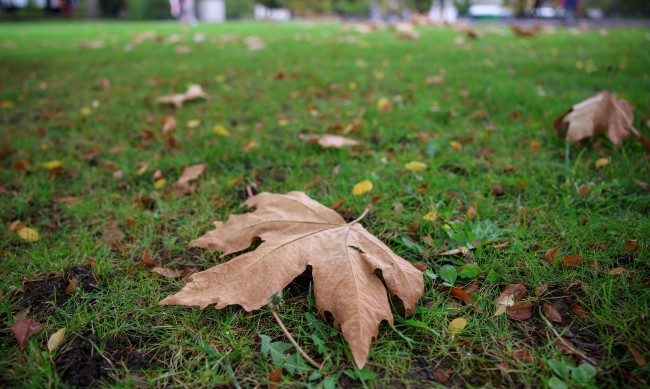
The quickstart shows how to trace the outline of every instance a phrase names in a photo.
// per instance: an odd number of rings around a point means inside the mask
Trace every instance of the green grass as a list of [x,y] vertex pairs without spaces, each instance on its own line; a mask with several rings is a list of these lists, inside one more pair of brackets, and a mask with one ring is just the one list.
[[[648,135],[646,120],[650,115],[650,56],[647,30],[617,29],[606,35],[596,30],[576,34],[564,29],[530,39],[517,39],[504,27],[486,28],[484,39],[458,46],[453,40],[460,34],[450,29],[421,28],[422,39],[416,42],[397,41],[388,30],[360,36],[337,25],[235,23],[189,29],[170,23],[24,23],[0,25],[0,135],[2,140],[0,212],[4,230],[17,219],[40,232],[41,240],[30,243],[9,232],[0,243],[1,300],[0,385],[8,387],[66,386],[59,361],[77,338],[97,337],[95,352],[110,354],[111,342],[132,346],[150,364],[147,370],[128,369],[125,358],[116,358],[114,371],[101,383],[122,387],[212,387],[237,381],[243,387],[267,384],[275,362],[261,353],[261,333],[275,342],[287,342],[267,307],[249,315],[237,306],[221,310],[157,305],[160,300],[183,287],[184,281],[162,278],[137,265],[146,250],[165,267],[194,266],[204,270],[222,261],[217,255],[187,248],[187,243],[213,228],[211,222],[240,211],[249,184],[256,192],[302,190],[327,206],[346,199],[345,210],[358,215],[374,196],[381,196],[363,224],[401,256],[436,273],[442,265],[479,265],[477,303],[485,313],[479,314],[447,293],[439,279],[426,278],[425,290],[411,322],[401,316],[395,299],[395,326],[382,325],[365,370],[358,371],[339,332],[318,316],[309,277],[301,277],[286,290],[281,315],[290,332],[314,359],[327,361],[320,377],[311,369],[284,363],[283,386],[427,386],[437,368],[449,372],[448,386],[544,386],[555,374],[548,360],[580,362],[580,357],[563,354],[539,312],[544,303],[555,303],[565,322],[555,327],[577,349],[598,362],[596,378],[584,385],[637,386],[647,385],[650,369],[634,362],[630,346],[650,360],[649,307],[650,195],[634,182],[650,178],[650,159],[637,142],[630,140],[618,151],[606,140],[600,148],[568,146],[551,128],[552,120],[574,104],[607,87],[635,104],[635,125]],[[98,289],[77,289],[64,304],[48,300],[30,307],[29,316],[44,325],[21,352],[11,332],[12,315],[31,306],[24,292],[25,282],[86,263],[86,257],[96,258]],[[534,306],[532,319],[521,321],[495,315],[494,300],[506,284],[523,283]],[[357,118],[361,121],[348,135],[365,143],[356,155],[344,150],[325,150],[298,141],[298,134],[340,131]],[[171,185],[186,166],[198,163],[209,165],[195,193],[179,198],[154,188],[153,172],[159,170]],[[175,109],[154,104],[155,97],[182,91],[191,83],[200,83],[212,98]],[[52,354],[46,350],[47,337],[63,326],[69,330],[63,345]],[[160,133],[165,115],[176,116],[175,148]],[[110,247],[103,235],[112,221],[125,233],[118,247]],[[164,42],[148,41],[129,47],[133,33],[153,31],[165,38]],[[242,36],[260,35],[268,47],[250,53],[241,42]],[[441,256],[437,253],[480,241],[484,242],[467,256]],[[351,187],[365,178],[375,183],[372,193],[353,197]],[[451,336],[448,323],[459,316],[469,321],[462,334]],[[586,261],[578,267],[562,266],[559,259],[568,254],[581,254]],[[383,96],[394,100],[392,113],[379,114],[376,103]],[[428,164],[426,172],[412,173],[402,167],[413,159]],[[541,259],[549,248],[558,247],[558,262],[548,267]],[[103,40],[103,49],[81,50],[80,41]],[[527,350],[534,358],[528,365],[513,357],[514,350]],[[42,168],[43,162],[62,160],[61,175]],[[220,123],[233,134],[229,139],[215,135],[211,127]],[[426,85],[426,76],[445,74],[444,85]],[[580,303],[589,314],[579,318],[569,308]],[[190,54],[174,54],[178,44],[193,47]],[[435,221],[422,219],[434,206],[439,214]],[[248,153],[240,150],[250,140],[260,145]],[[538,298],[533,291],[546,282],[549,290]],[[476,209],[476,220],[464,219],[470,205]],[[73,196],[79,203],[67,206],[57,200]],[[357,43],[341,44],[340,37],[355,35]],[[577,192],[581,184],[592,187],[583,199]],[[593,166],[603,156],[611,160],[603,169]],[[532,140],[542,144],[537,154],[528,151]],[[17,161],[27,162],[28,172],[13,169]],[[166,43],[171,34],[179,34],[185,42]],[[110,88],[95,87],[102,77],[110,80]],[[206,35],[204,43],[191,40],[198,31]],[[634,238],[639,246],[630,251],[624,244]],[[449,145],[455,139],[463,144],[459,153]],[[608,274],[616,266],[627,270],[621,275]],[[188,129],[187,121],[200,119],[201,125]],[[503,186],[503,196],[492,195],[496,185]],[[605,248],[590,248],[589,243],[609,243]],[[461,277],[455,282],[465,285],[474,279]],[[117,169],[125,174],[119,181],[112,176]],[[509,242],[499,249],[488,241]],[[140,161],[150,166],[139,176]],[[487,116],[471,115],[485,109]]]

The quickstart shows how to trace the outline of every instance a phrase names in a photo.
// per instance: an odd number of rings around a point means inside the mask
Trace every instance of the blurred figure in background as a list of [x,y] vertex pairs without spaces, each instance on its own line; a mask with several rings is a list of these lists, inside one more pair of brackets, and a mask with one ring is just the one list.
[[576,11],[578,7],[578,4],[579,0],[564,0],[565,20],[567,24],[571,24],[572,25],[576,23]]
[[194,0],[170,0],[171,13],[173,17],[182,23],[190,24],[193,25],[197,23],[194,10]]

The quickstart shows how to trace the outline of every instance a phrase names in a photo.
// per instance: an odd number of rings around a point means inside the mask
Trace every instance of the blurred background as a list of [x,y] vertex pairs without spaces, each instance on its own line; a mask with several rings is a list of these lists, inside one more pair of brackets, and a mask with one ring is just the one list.
[[408,18],[416,14],[426,14],[432,19],[452,21],[459,17],[477,19],[533,18],[551,20],[564,18],[566,2],[575,2],[577,16],[595,20],[606,18],[650,18],[650,0],[644,0],[193,0],[0,0],[0,20],[49,18],[157,20],[174,19],[171,10],[175,3],[191,2],[198,21],[206,22],[223,22],[227,20],[253,19],[283,21],[298,18],[323,18],[336,17],[349,19],[390,21]]

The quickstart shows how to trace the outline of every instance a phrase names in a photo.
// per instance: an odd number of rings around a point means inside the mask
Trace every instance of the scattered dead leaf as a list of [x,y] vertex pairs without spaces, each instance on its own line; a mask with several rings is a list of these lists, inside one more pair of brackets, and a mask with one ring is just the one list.
[[335,148],[339,149],[343,147],[350,146],[354,146],[359,144],[359,142],[355,140],[343,136],[337,135],[328,134],[316,135],[312,135],[300,134],[299,139],[307,143],[315,143],[319,144],[322,148]]
[[166,278],[178,278],[182,276],[182,270],[173,269],[158,267],[152,267],[151,271],[160,275]]
[[49,352],[53,352],[56,348],[58,348],[63,341],[65,336],[66,331],[66,327],[63,327],[50,336],[50,337],[47,344],[47,348]]
[[18,343],[21,350],[23,350],[29,338],[30,337],[42,329],[41,325],[35,321],[27,317],[25,310],[14,317],[14,322],[11,328]]
[[586,138],[593,138],[597,132],[604,132],[616,147],[620,147],[625,139],[632,135],[644,143],[647,149],[649,143],[634,126],[633,107],[627,100],[618,98],[606,90],[572,107],[565,113],[554,120],[553,125],[560,136],[564,134],[570,142],[578,142]]
[[562,319],[561,315],[557,309],[552,305],[546,302],[543,306],[543,310],[544,314],[548,320],[559,323],[562,323]]
[[590,315],[589,314],[584,308],[582,305],[577,303],[578,304],[574,304],[571,308],[571,311],[576,315],[582,318],[588,317]]
[[519,350],[515,350],[513,353],[513,357],[523,363],[528,364],[532,362],[533,361],[533,357],[529,351],[521,349]]
[[584,258],[580,255],[568,255],[563,258],[562,263],[563,265],[567,266],[576,267],[580,265],[584,260]]
[[207,95],[199,84],[191,84],[185,93],[163,96],[157,98],[156,101],[161,104],[169,104],[173,105],[177,108],[180,108],[186,102],[199,99],[206,99],[210,97]]
[[631,346],[628,346],[628,348],[638,366],[645,367],[646,363],[645,359],[641,353]]
[[547,291],[548,291],[548,286],[545,282],[542,286],[536,287],[535,294],[538,297],[542,295]]
[[624,268],[618,267],[610,270],[609,273],[611,275],[617,275],[625,273],[626,270]]
[[521,321],[530,319],[532,316],[532,311],[533,303],[525,301],[520,301],[511,306],[507,310],[507,315],[512,318],[517,320],[521,320]]

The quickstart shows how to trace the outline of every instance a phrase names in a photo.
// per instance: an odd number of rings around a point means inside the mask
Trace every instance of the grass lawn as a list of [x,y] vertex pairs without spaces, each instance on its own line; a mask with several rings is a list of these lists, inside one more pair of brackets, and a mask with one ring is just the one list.
[[[241,23],[186,28],[172,23],[50,23],[0,24],[0,212],[4,233],[0,246],[0,387],[58,387],[91,385],[161,387],[265,386],[276,366],[282,367],[282,387],[420,387],[441,384],[460,387],[538,387],[643,386],[648,384],[650,289],[650,193],[643,183],[650,181],[650,157],[634,139],[615,150],[608,140],[580,147],[567,144],[552,128],[552,120],[573,105],[608,87],[635,105],[635,127],[649,135],[650,95],[650,34],[647,30],[575,31],[560,29],[531,38],[517,38],[504,26],[478,28],[484,38],[457,42],[464,34],[447,28],[421,27],[419,41],[400,41],[387,29],[363,35],[336,24],[263,24]],[[395,252],[415,264],[426,265],[425,290],[412,317],[404,318],[398,299],[392,300],[395,325],[382,324],[365,369],[358,370],[339,331],[318,316],[309,274],[302,275],[285,290],[280,316],[300,345],[318,362],[326,361],[321,372],[308,367],[289,344],[267,307],[249,314],[236,305],[221,310],[157,305],[163,298],[182,289],[185,280],[160,276],[141,264],[146,256],[165,269],[208,269],[226,259],[186,245],[213,228],[212,222],[240,212],[248,193],[301,190],[351,221],[373,201],[373,210],[361,223]],[[525,285],[524,301],[533,302],[532,317],[522,321],[497,312],[496,297],[510,284]],[[326,149],[299,141],[299,134],[341,133],[364,143],[353,149]],[[188,103],[179,109],[155,103],[156,97],[184,91],[192,83],[201,84],[211,99]],[[208,164],[193,193],[179,197],[170,189],[186,166]],[[11,329],[15,315],[24,310],[43,327],[20,349]],[[460,275],[454,284],[470,289],[477,310],[451,295],[441,277],[453,266]],[[10,231],[10,224],[17,220],[41,234],[33,243]],[[49,336],[66,326],[65,340],[52,353],[46,348]],[[371,180],[375,187],[366,195],[354,196],[351,187],[363,180]],[[560,313],[563,323],[547,323],[542,308],[552,306]],[[242,39],[259,36],[266,48],[251,52]],[[464,317],[468,325],[458,334],[449,333],[450,321]],[[262,353],[262,338],[282,353],[270,358]],[[577,266],[564,266],[563,257],[579,254],[585,260]],[[170,114],[177,120],[177,129],[164,133],[162,124]],[[392,111],[382,114],[376,104],[381,97],[392,101]],[[411,172],[403,166],[415,160],[427,165],[423,172]],[[551,266],[542,259],[551,248],[559,249]],[[572,364],[595,363],[596,376]],[[430,86],[426,78],[443,74],[443,83]],[[457,255],[439,255],[462,246],[472,249]],[[153,31],[156,39],[138,41],[145,31]],[[217,135],[213,126],[221,125],[231,136]],[[100,48],[86,48],[88,40],[101,42]]]

